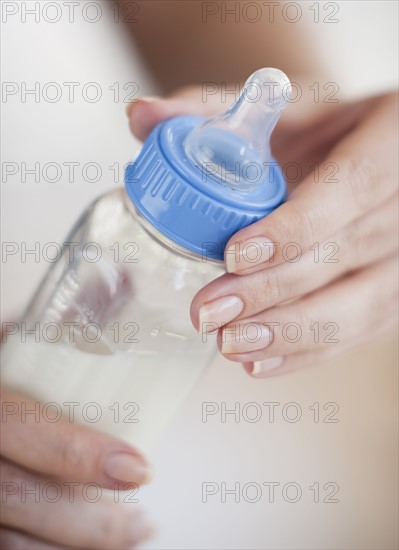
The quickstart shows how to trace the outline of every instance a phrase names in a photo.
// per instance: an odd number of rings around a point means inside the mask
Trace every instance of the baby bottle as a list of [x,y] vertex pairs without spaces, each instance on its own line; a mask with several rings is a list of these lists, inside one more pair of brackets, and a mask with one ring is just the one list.
[[268,214],[285,200],[285,185],[281,170],[270,154],[269,137],[289,97],[289,80],[278,69],[260,69],[249,78],[236,102],[223,115],[207,120],[192,116],[181,116],[164,121],[151,132],[135,162],[127,166],[124,189],[113,190],[93,202],[77,222],[67,238],[61,255],[49,270],[19,323],[5,323],[3,334],[1,382],[43,404],[50,421],[63,413],[68,418],[108,432],[147,452],[153,445],[215,353],[215,336],[198,333],[192,326],[189,315],[191,299],[199,289],[223,273],[223,251],[228,240],[236,231]]

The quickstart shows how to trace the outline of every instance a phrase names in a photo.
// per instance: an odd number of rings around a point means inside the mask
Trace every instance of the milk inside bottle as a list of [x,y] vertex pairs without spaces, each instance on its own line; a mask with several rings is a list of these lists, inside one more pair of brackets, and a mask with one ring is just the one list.
[[235,232],[268,214],[284,201],[286,190],[281,169],[270,153],[269,139],[281,111],[289,100],[290,86],[287,77],[276,69],[260,69],[248,79],[238,99],[224,114],[208,120],[193,116],[181,116],[164,121],[151,132],[135,162],[127,166],[124,189],[117,189],[97,199],[81,216],[66,239],[61,255],[49,270],[19,323],[4,323],[1,376],[2,383],[44,404],[50,421],[62,413],[68,418],[108,432],[123,439],[146,452],[150,450],[216,352],[215,336],[195,331],[190,321],[190,304],[197,290],[224,273],[223,254],[226,243]]

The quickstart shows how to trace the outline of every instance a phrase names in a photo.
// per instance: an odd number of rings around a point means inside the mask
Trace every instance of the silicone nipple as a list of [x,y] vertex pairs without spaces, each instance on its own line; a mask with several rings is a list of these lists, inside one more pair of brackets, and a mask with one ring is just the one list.
[[282,111],[286,106],[291,96],[291,88],[289,80],[283,72],[274,68],[265,68],[257,71],[248,78],[237,100],[224,114],[208,120],[190,132],[184,142],[185,152],[193,163],[206,175],[217,180],[222,184],[234,190],[245,192],[251,191],[268,181],[267,177],[272,159],[270,149],[270,137]]

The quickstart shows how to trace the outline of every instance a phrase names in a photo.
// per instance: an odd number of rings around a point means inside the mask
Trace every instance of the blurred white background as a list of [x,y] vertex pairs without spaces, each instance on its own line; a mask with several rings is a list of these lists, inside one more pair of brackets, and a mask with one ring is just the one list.
[[[159,524],[158,534],[146,547],[156,549],[195,548],[352,549],[397,548],[397,394],[396,350],[389,335],[327,366],[286,377],[262,381],[250,380],[237,365],[218,358],[208,371],[152,457],[156,472],[153,484],[140,492],[140,501]],[[71,25],[66,10],[58,23],[47,23],[42,12],[38,23],[29,15],[24,23],[19,12],[2,23],[2,240],[34,247],[34,242],[63,242],[66,232],[86,205],[101,193],[123,183],[123,165],[136,155],[140,145],[129,133],[123,99],[134,89],[124,84],[135,83],[140,91],[133,97],[157,93],[156,86],[127,37],[122,25],[115,22],[106,2],[96,2],[103,8],[99,22],[89,23],[79,14]],[[343,96],[356,97],[393,88],[397,85],[397,28],[398,4],[394,1],[339,2],[339,25],[314,25],[304,17],[303,21],[326,65],[331,80],[339,83]],[[18,253],[2,265],[2,319],[14,319],[24,307],[48,265],[29,256],[25,264]],[[225,402],[230,409],[237,402],[280,402],[274,423],[268,422],[266,412],[258,423],[235,422],[232,415],[222,424],[218,415],[202,423],[201,411],[203,402]],[[275,503],[269,503],[266,487],[259,503],[235,502],[232,495],[222,504],[219,493],[203,504],[201,497],[202,482],[225,482],[230,489],[236,484],[279,482]],[[339,406],[338,423],[315,423],[309,407],[316,403],[336,402]],[[338,503],[314,503],[309,485],[333,482],[339,484]],[[288,402],[298,402],[304,414],[298,423],[289,423],[281,417],[281,407]],[[288,503],[281,496],[281,485],[295,481],[304,491],[299,503]],[[93,81],[103,91],[100,101],[91,103],[83,98],[84,86]],[[84,181],[86,163],[98,163],[103,174],[97,182]],[[57,163],[63,168],[59,182],[44,181],[55,176],[54,168],[43,175],[46,163]],[[52,97],[56,89],[44,86],[55,81],[62,89],[62,98],[53,104],[42,97]],[[24,166],[30,171],[37,162],[40,166],[40,181],[22,171]],[[33,94],[23,95],[23,86],[31,90],[38,81],[40,97],[37,103]],[[69,102],[67,82],[76,82],[74,102]],[[66,163],[76,163],[75,181],[70,182]],[[119,85],[120,97],[116,101],[114,94]],[[93,98],[93,86],[85,91]],[[7,4],[20,6],[21,2],[1,2]],[[86,1],[75,12],[81,14]],[[92,179],[94,170],[86,172]]]

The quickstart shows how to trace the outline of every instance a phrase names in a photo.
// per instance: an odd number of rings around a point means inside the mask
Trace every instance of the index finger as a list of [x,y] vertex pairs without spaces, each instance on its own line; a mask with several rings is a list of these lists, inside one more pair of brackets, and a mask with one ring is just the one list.
[[323,165],[335,170],[335,175],[319,183],[315,182],[313,174],[309,175],[295,190],[286,202],[266,217],[237,232],[228,242],[225,251],[226,269],[231,273],[246,274],[268,267],[273,259],[272,265],[295,259],[295,252],[300,253],[306,251],[314,244],[326,240],[347,224],[380,205],[397,191],[397,178],[395,166],[391,159],[396,158],[397,144],[397,135],[389,130],[392,125],[392,119],[397,109],[397,97],[395,93],[383,98],[379,105],[362,125],[357,127],[333,149]]

